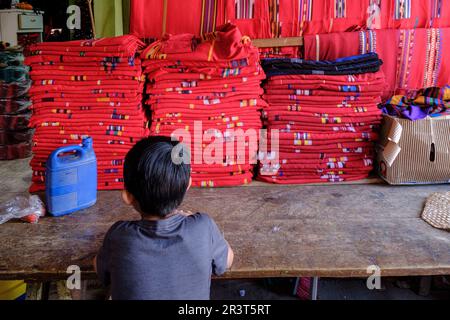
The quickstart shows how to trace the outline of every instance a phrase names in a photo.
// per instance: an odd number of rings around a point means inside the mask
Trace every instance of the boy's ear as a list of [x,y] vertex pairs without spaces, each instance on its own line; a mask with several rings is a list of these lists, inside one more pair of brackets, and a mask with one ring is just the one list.
[[192,178],[191,176],[189,183],[189,185],[187,191],[189,191],[192,186]]
[[126,190],[123,190],[122,193],[122,198],[125,204],[129,205],[133,205],[133,204],[135,200],[133,195]]

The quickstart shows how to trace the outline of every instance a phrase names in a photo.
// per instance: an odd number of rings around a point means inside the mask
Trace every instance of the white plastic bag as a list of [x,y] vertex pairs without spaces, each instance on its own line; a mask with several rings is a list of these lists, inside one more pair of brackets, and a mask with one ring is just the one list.
[[43,203],[38,196],[34,195],[32,196],[18,196],[4,203],[0,204],[0,225],[5,223],[13,219],[22,219],[27,222],[33,223],[37,223],[39,220],[39,218],[45,215],[45,207]]

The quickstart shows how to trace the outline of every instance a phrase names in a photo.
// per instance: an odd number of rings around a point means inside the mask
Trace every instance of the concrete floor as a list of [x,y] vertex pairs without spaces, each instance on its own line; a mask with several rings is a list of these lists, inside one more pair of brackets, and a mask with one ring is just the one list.
[[[445,286],[442,282],[444,277],[435,277],[432,290],[429,295],[423,296],[418,294],[418,278],[399,279],[391,278],[382,280],[382,290],[371,291],[366,288],[364,279],[320,279],[319,283],[318,300],[450,300],[449,281]],[[243,301],[250,300],[259,301],[263,300],[267,301],[274,300],[299,300],[293,294],[295,279],[261,279],[257,280],[217,280],[212,282],[211,295],[212,300],[239,300]],[[106,300],[106,293],[97,281],[89,281],[86,285],[86,291],[84,295],[77,298],[89,300]],[[50,299],[55,300],[59,299],[56,288],[56,284],[52,284],[50,290]]]
[[[383,279],[383,289],[376,291],[368,290],[363,279],[320,279],[318,296],[320,300],[346,300],[361,299],[368,300],[393,299],[397,300],[410,299],[416,300],[441,299],[450,299],[450,279],[442,277],[434,277],[432,289],[429,295],[425,297],[417,295],[419,278],[395,279]],[[212,299],[219,300],[253,300],[296,299],[292,294],[294,287],[294,279],[270,279],[268,280],[239,280],[229,281],[219,280],[213,282],[211,291]],[[31,182],[31,171],[28,166],[29,159],[0,163],[0,175],[2,183],[0,183],[0,203],[10,199],[19,194],[26,194]],[[85,299],[104,299],[104,292],[96,282],[89,282]],[[52,285],[51,298],[57,298],[55,287]]]

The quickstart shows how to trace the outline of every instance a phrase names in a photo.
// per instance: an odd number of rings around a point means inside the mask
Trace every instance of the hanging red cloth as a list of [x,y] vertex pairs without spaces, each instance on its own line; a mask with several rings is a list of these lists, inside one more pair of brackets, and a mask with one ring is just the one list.
[[[210,3],[217,4],[217,1],[187,0],[182,1],[166,0],[131,0],[130,33],[141,38],[160,38],[165,34],[169,34],[190,33],[199,35],[201,30],[200,24],[202,19],[203,9],[203,3]],[[150,11],[153,14],[149,15]]]
[[269,4],[267,0],[219,0],[220,6],[218,7],[224,10],[218,12],[218,20],[227,23],[229,22],[237,26],[243,35],[253,38],[270,38],[271,36],[269,12]]

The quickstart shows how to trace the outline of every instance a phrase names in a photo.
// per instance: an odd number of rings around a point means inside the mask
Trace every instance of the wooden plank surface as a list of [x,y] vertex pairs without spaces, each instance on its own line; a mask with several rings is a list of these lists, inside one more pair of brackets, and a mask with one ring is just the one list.
[[[236,262],[232,270],[226,274],[226,278],[243,278],[305,276],[336,277],[365,277],[368,265],[380,265],[383,276],[404,276],[450,274],[450,233],[434,229],[419,218],[426,198],[433,192],[443,192],[449,189],[448,185],[422,187],[392,187],[384,185],[290,186],[283,187],[261,184],[255,186],[223,189],[195,189],[190,191],[183,207],[188,210],[207,212],[217,221],[236,253]],[[134,220],[140,217],[122,203],[119,192],[100,192],[97,206],[64,218],[45,218],[37,225],[10,223],[0,226],[0,279],[54,280],[67,278],[65,273],[69,265],[77,265],[81,267],[84,279],[95,277],[91,264],[92,259],[100,246],[104,235],[110,226],[118,220]],[[2,201],[14,194],[5,190],[0,196]]]
[[304,40],[303,42],[303,37],[287,37],[285,38],[274,38],[258,39],[254,39],[253,38],[252,43],[255,47],[262,48],[267,48],[284,47],[288,47],[303,46]]

